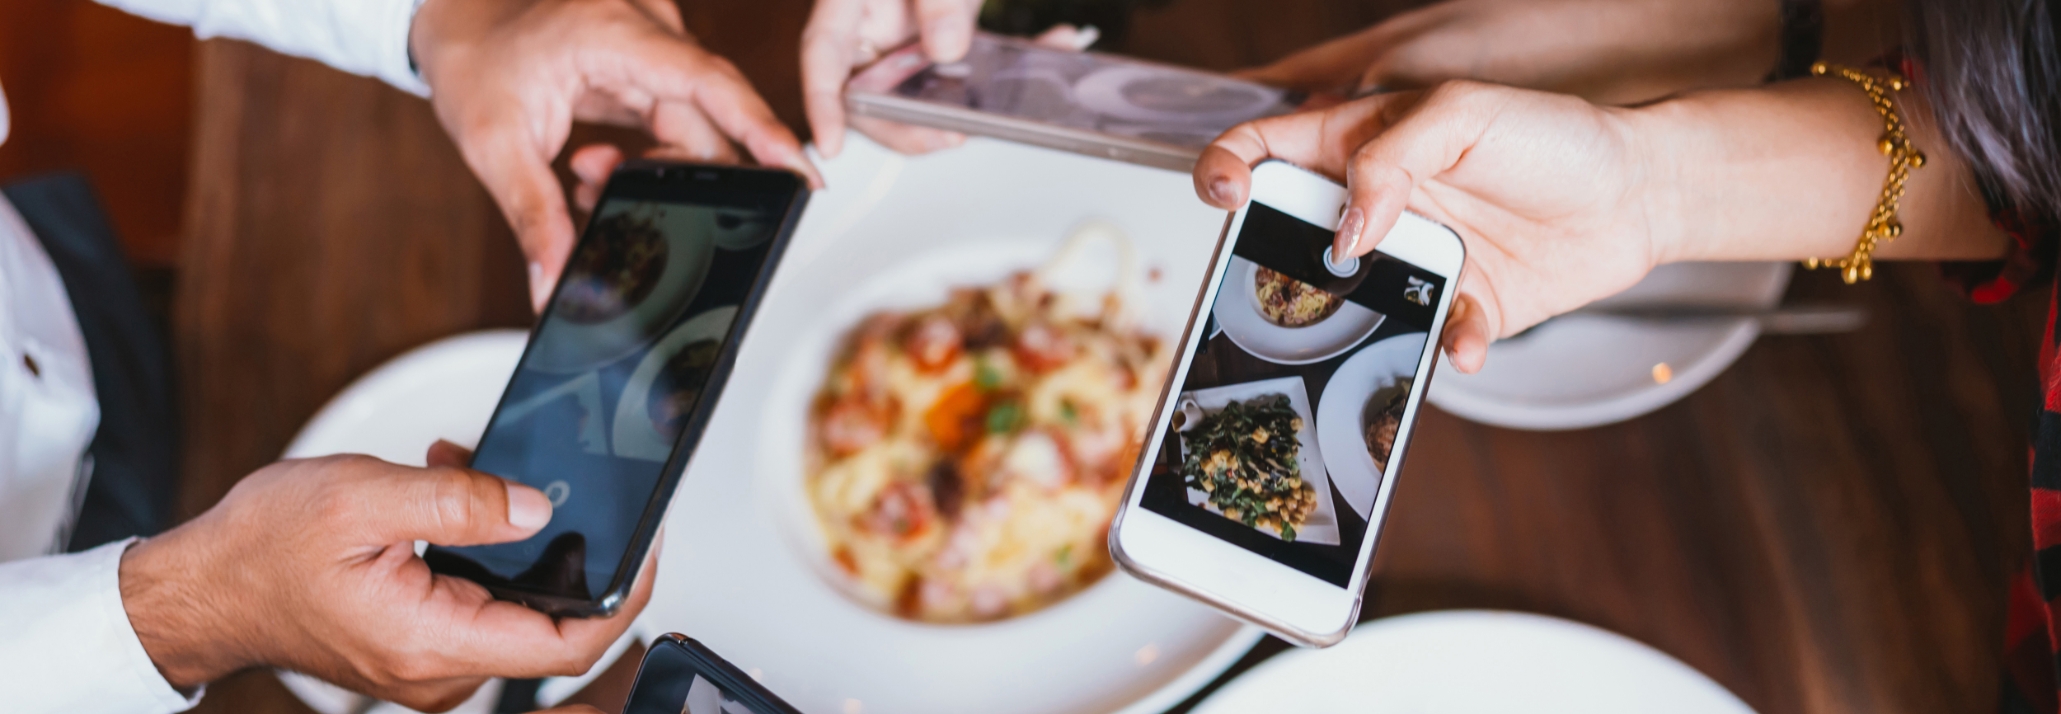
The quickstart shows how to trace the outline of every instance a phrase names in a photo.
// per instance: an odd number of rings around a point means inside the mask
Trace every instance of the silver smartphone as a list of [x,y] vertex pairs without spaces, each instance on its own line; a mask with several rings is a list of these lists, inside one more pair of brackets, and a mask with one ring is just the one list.
[[1363,257],[1335,261],[1330,247],[1346,198],[1345,187],[1288,163],[1269,160],[1254,168],[1249,203],[1234,214],[1221,237],[1150,433],[1108,538],[1113,558],[1127,573],[1210,604],[1304,646],[1327,646],[1343,639],[1357,619],[1369,563],[1427,386],[1464,261],[1463,243],[1450,229],[1409,212]]
[[931,63],[916,44],[894,51],[859,73],[847,84],[846,103],[853,114],[998,138],[1186,172],[1213,138],[1241,122],[1292,112],[1305,103],[1308,95],[1200,71],[1093,52],[1073,52],[1039,45],[1027,40],[978,32],[964,61],[945,64]]

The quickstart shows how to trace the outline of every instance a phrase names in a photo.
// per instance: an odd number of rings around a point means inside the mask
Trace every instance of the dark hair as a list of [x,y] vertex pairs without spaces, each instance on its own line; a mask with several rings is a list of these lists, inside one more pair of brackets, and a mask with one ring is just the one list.
[[1959,154],[1969,161],[1986,195],[2019,210],[2033,212],[2051,221],[2061,217],[2061,25],[2061,0],[1905,0],[1908,47],[1925,75],[1922,83],[1945,136]]

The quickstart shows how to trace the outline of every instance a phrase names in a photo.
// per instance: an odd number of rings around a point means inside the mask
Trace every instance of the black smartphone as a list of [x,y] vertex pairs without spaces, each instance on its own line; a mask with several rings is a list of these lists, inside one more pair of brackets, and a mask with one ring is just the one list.
[[622,714],[800,714],[797,710],[697,641],[678,634],[668,634],[659,638],[645,655]]
[[625,600],[731,370],[740,343],[809,195],[805,180],[790,171],[635,160],[612,174],[471,460],[472,468],[540,488],[555,506],[550,524],[525,541],[482,546],[430,547],[423,555],[434,571],[475,580],[499,597],[556,615],[607,616]]

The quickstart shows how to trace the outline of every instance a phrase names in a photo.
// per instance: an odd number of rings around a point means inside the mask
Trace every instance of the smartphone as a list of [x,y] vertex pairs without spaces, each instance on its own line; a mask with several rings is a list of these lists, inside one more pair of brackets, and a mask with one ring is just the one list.
[[917,44],[897,49],[860,72],[847,84],[847,106],[853,114],[1004,139],[1186,172],[1212,139],[1241,122],[1294,111],[1308,99],[1308,95],[1200,71],[1093,52],[1076,52],[1042,46],[1026,40],[978,32],[964,61],[932,64]]
[[1407,212],[1371,254],[1335,261],[1330,247],[1347,195],[1343,186],[1283,161],[1266,161],[1254,168],[1249,202],[1228,220],[1137,467],[1108,537],[1113,559],[1129,574],[1224,610],[1300,645],[1322,647],[1342,640],[1358,617],[1367,570],[1433,367],[1440,336],[1464,262],[1463,242],[1448,228]]
[[496,595],[554,615],[605,616],[616,612],[629,592],[734,363],[735,354],[809,195],[804,178],[783,170],[660,162],[627,162],[612,175],[472,457],[472,468],[539,488],[555,506],[550,523],[526,541],[479,546],[429,547],[423,556],[434,571],[474,579]]
[[797,710],[697,641],[678,634],[668,634],[659,638],[647,652],[637,674],[623,714],[800,714]]

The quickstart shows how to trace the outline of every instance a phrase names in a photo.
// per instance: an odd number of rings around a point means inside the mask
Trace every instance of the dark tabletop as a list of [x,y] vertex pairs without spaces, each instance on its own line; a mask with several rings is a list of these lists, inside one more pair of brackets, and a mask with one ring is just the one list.
[[[1925,266],[1889,266],[1872,283],[1848,288],[1829,275],[1799,274],[1790,299],[1860,302],[1875,316],[1864,331],[1833,337],[1764,338],[1725,374],[1686,400],[1629,423],[1566,433],[1528,433],[1476,425],[1429,408],[1421,419],[1378,552],[1366,616],[1455,608],[1499,608],[1543,613],[1597,625],[1653,645],[1710,675],[1763,713],[1991,711],[1997,691],[2006,585],[2029,551],[2025,470],[2043,295],[1989,308],[1965,304]],[[184,512],[207,508],[243,475],[276,457],[307,418],[350,379],[412,347],[465,330],[528,325],[521,259],[500,216],[421,101],[368,81],[229,41],[201,47],[192,173],[174,321],[188,429]],[[1256,63],[1383,18],[1401,2],[1178,0],[1145,3],[1112,50],[1221,70]],[[792,125],[802,127],[795,55],[808,0],[687,3],[688,23],[707,44],[736,61]],[[201,712],[302,712],[269,674],[250,672],[212,686]],[[1283,647],[1270,639],[1233,669],[1239,672]]]

